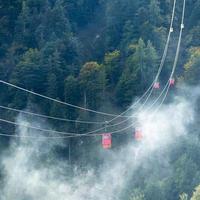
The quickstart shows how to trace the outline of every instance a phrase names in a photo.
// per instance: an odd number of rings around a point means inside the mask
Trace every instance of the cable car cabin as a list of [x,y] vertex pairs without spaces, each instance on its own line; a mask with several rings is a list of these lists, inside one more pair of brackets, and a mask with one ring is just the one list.
[[155,82],[153,86],[154,89],[159,89],[160,87],[160,83],[159,82]]
[[143,134],[141,129],[140,128],[136,128],[135,130],[134,137],[136,141],[141,141],[143,138]]
[[169,80],[169,84],[170,86],[174,86],[175,82],[175,79],[174,78],[170,78]]
[[102,136],[102,147],[105,149],[110,149],[112,145],[112,135],[109,133],[104,133]]

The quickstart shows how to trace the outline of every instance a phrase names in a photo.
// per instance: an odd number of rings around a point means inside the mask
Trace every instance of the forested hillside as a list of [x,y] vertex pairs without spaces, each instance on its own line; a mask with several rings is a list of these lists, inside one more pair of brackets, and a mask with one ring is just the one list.
[[[109,113],[119,114],[128,108],[137,98],[142,96],[152,83],[157,73],[164,50],[169,30],[173,4],[174,0],[59,0],[0,0],[0,79],[33,92],[64,102],[88,109]],[[123,172],[128,176],[126,186],[118,197],[104,200],[179,200],[200,200],[200,190],[198,186],[200,182],[200,165],[199,161],[200,151],[199,107],[200,103],[198,97],[195,106],[195,119],[193,123],[188,125],[190,137],[181,137],[179,143],[174,142],[172,146],[162,152],[162,160],[157,151],[152,158],[147,158],[150,166],[142,165],[131,175],[127,172]],[[0,118],[15,121],[18,116],[19,112],[5,109],[1,106],[22,110],[30,111],[58,118],[64,118],[69,120],[64,122],[48,119],[41,123],[47,123],[55,131],[82,133],[104,127],[106,123],[100,124],[82,124],[77,121],[104,122],[110,120],[109,116],[100,115],[60,104],[8,86],[0,82]],[[168,104],[178,91],[178,86],[183,84],[189,86],[189,92],[185,96],[189,96],[194,86],[199,86],[200,82],[200,0],[186,0],[186,5],[184,27],[178,63],[175,73],[175,84],[167,100]],[[98,146],[101,142],[101,138],[96,137],[92,138],[72,138],[63,141],[63,145],[55,150],[57,156],[61,159],[70,161],[71,166],[78,166],[84,171],[88,168],[94,168],[100,171],[103,158],[98,155]],[[168,79],[173,65],[179,34],[182,12],[183,0],[177,0],[172,34],[166,59],[158,81],[162,89]],[[115,135],[113,139],[113,151],[117,151],[133,139],[132,135]],[[16,130],[16,126],[0,121],[0,133],[13,135]],[[1,137],[0,142],[2,154],[6,151],[11,142],[10,138]],[[24,199],[32,199],[31,194],[24,196]],[[34,116],[25,115],[27,119],[33,120]],[[3,177],[4,173],[2,168],[2,181],[0,185],[4,184]],[[165,154],[170,156],[165,161]],[[162,168],[168,169],[163,173]],[[108,158],[111,154],[105,153]],[[67,168],[70,174],[71,169]],[[73,123],[70,120],[78,122]]]

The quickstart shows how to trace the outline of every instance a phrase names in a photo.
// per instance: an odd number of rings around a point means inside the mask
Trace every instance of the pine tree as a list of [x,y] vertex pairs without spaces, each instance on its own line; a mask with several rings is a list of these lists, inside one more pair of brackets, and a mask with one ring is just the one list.
[[120,51],[116,50],[112,52],[106,54],[104,59],[105,65],[104,63],[105,69],[106,77],[108,81],[108,84],[112,86],[112,87],[116,85],[120,77],[122,71],[122,67],[120,61]]
[[80,86],[82,89],[84,94],[83,95],[85,94],[86,100],[86,106],[92,108],[97,108],[98,105],[99,107],[102,97],[102,93],[105,87],[105,77],[103,69],[98,63],[94,62],[87,62],[83,67],[80,72],[79,81],[80,79]]
[[161,19],[160,15],[161,17],[161,12],[158,0],[152,0],[150,1],[149,10],[149,15],[150,23],[155,26],[160,24]]
[[194,48],[191,48],[189,52],[189,59],[187,63],[186,63],[184,67],[185,71],[184,76],[185,79],[188,83],[193,84],[199,83],[199,75],[198,77],[200,70],[200,48],[198,47]]
[[158,56],[156,51],[151,42],[152,41],[148,41],[145,51],[145,66],[146,68],[144,70],[144,81],[145,87],[151,84],[152,83],[158,69]]
[[[64,91],[65,101],[69,103],[76,104],[74,105],[79,105],[81,97],[81,94],[79,86],[78,80],[71,75],[65,79],[65,84]],[[66,111],[66,116],[69,118],[73,119],[77,118],[78,114],[78,113],[77,109],[69,108],[67,108]]]
[[45,91],[46,74],[47,72],[43,65],[42,66],[41,61],[40,52],[36,49],[29,49],[23,56],[22,60],[17,64],[15,71],[12,76],[12,80],[17,84],[27,89],[42,93]]

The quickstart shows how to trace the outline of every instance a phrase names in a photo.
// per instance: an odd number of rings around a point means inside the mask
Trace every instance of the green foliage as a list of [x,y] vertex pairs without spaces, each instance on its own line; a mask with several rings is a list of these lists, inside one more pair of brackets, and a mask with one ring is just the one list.
[[[66,102],[72,103],[76,105],[78,105],[80,102],[81,97],[80,86],[77,79],[74,76],[70,75],[65,79],[64,88],[64,98]],[[74,109],[68,108],[66,114],[67,118],[71,119],[75,119],[77,116],[77,112],[74,111]]]
[[124,105],[130,104],[134,96],[136,96],[140,94],[153,80],[157,67],[158,63],[157,65],[158,58],[157,53],[151,42],[149,40],[147,46],[145,44],[143,40],[139,39],[138,43],[135,45],[130,45],[130,50],[131,48],[132,52],[129,56],[126,61],[126,66],[127,66],[126,70],[124,70],[116,88],[116,94],[118,101],[119,104],[126,104]]
[[[101,110],[104,106],[109,113],[109,109],[105,106],[110,104],[118,109],[129,106],[136,97],[141,95],[148,88],[156,74],[164,48],[171,16],[172,1],[144,0],[22,0],[0,0],[0,78],[33,91],[80,106]],[[191,196],[193,188],[200,183],[199,143],[194,143],[187,141],[184,145],[173,149],[170,162],[170,169],[163,175],[159,170],[164,166],[154,160],[151,169],[140,169],[130,183],[125,199],[136,200],[172,200],[180,198],[185,200]],[[199,14],[200,0],[187,1],[187,7],[185,29],[183,36],[183,48],[180,54],[181,61],[177,68],[177,78],[182,77],[188,83],[195,85],[199,83],[200,65],[200,19]],[[88,113],[47,101],[1,85],[0,92],[0,104],[21,108],[26,108],[27,102],[36,104],[43,113],[54,116],[75,119],[95,120],[96,115],[89,115]],[[73,153],[72,161],[83,162],[86,166],[88,160],[95,163],[96,150],[90,151],[97,144],[87,140],[82,146],[81,139],[72,141],[75,147],[81,143],[82,148],[76,148]],[[48,121],[57,129],[64,131],[79,132],[90,130],[90,126],[56,122]],[[169,55],[166,62],[166,68],[171,65],[171,61],[174,56],[176,35],[170,44]],[[182,1],[177,1],[176,16],[174,23],[174,33],[176,33],[182,7]],[[199,199],[199,186],[193,194],[192,200]],[[168,70],[163,70],[161,77],[165,80],[168,76]],[[195,136],[199,137],[199,129],[191,131]],[[89,159],[80,159],[81,155],[87,155]],[[134,189],[139,187],[139,192]],[[9,119],[10,115],[4,115]],[[81,152],[83,148],[85,152]],[[186,192],[188,196],[182,192]]]
[[140,90],[141,90],[141,84],[142,84],[144,80],[143,71],[145,67],[145,45],[143,40],[141,39],[140,39],[135,47],[135,50],[133,54],[128,57],[126,62],[127,68],[123,73],[121,77],[117,86],[116,93],[116,94],[118,101],[119,104],[130,104],[134,96],[138,95]]
[[149,7],[149,12],[150,20],[151,24],[156,25],[157,23],[158,25],[161,19],[161,12],[159,4],[159,1],[155,0],[151,0]]
[[[197,164],[192,161],[192,160],[187,157],[187,155],[182,155],[177,161],[175,164],[176,169],[175,174],[175,183],[177,191],[184,191],[189,194],[191,186],[193,187],[197,184],[198,180],[198,177],[196,177],[199,173]],[[191,180],[192,178],[192,182]]]
[[69,13],[69,18],[75,23],[76,27],[82,27],[86,26],[95,15],[95,12],[96,8],[99,4],[100,0],[67,0],[67,5],[69,9],[68,11]]
[[74,77],[71,75],[69,76],[65,79],[65,101],[67,102],[74,103],[78,104],[78,103],[80,99],[80,94],[78,80]]
[[187,63],[186,63],[184,67],[185,71],[184,77],[185,75],[185,80],[190,83],[193,84],[199,83],[199,78],[198,74],[200,73],[200,47],[194,47],[196,48],[191,48],[189,52],[189,59]]
[[123,33],[122,38],[121,45],[120,45],[122,49],[124,48],[127,52],[127,48],[129,47],[127,47],[129,43],[134,43],[137,37],[136,36],[136,28],[133,23],[133,22],[129,20],[127,21],[126,21],[124,26],[123,29]]
[[127,71],[124,71],[117,86],[116,91],[117,102],[120,104],[125,105],[129,105],[131,103],[133,96],[138,94],[139,92],[140,85],[139,80],[136,74],[129,69],[125,70]]
[[40,60],[41,62],[41,57],[40,52],[36,49],[29,49],[23,56],[21,60],[17,65],[15,71],[12,76],[12,82],[14,82],[16,84],[26,88],[30,90],[33,90],[39,92],[44,92],[45,88],[46,77],[45,75],[47,71],[47,69],[42,66]]
[[115,51],[106,54],[104,59],[105,65],[105,71],[108,82],[109,85],[114,86],[116,85],[118,81],[122,71],[122,68],[120,64],[120,51],[115,50]]
[[103,93],[105,86],[105,74],[102,66],[101,66],[96,62],[87,62],[82,68],[80,72],[79,80],[80,82],[80,86],[83,92],[86,97],[86,106],[88,106],[92,108],[97,108],[102,98]]
[[191,29],[189,34],[187,36],[186,43],[188,47],[191,46],[196,47],[200,46],[200,40],[199,42],[200,34],[200,24],[196,26],[195,26]]
[[58,89],[57,84],[57,78],[55,74],[51,73],[51,75],[50,73],[47,79],[47,94],[51,97],[57,97],[57,93]]
[[151,41],[148,41],[145,51],[146,55],[145,59],[146,67],[144,70],[144,80],[146,81],[145,84],[150,84],[151,81],[152,83],[153,78],[153,76],[154,78],[158,69],[158,56],[156,50],[152,44]]

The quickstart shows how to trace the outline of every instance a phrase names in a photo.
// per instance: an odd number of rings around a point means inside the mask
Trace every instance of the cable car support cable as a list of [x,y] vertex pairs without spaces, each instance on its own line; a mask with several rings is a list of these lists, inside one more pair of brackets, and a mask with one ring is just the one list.
[[[0,83],[6,84],[7,85],[24,91],[41,97],[44,98],[66,105],[76,108],[91,112],[93,112],[97,114],[100,114],[110,116],[115,116],[114,118],[108,121],[108,123],[110,123],[118,118],[124,117],[129,119],[133,117],[134,116],[122,116],[126,113],[140,102],[147,94],[150,90],[149,96],[148,94],[146,101],[145,99],[144,105],[148,101],[153,91],[153,85],[154,83],[158,78],[163,68],[167,53],[169,45],[171,35],[173,28],[174,15],[175,15],[176,0],[174,0],[173,7],[172,15],[171,20],[170,27],[167,40],[164,51],[161,61],[156,77],[153,82],[143,95],[131,106],[125,111],[123,112],[119,115],[115,115],[108,113],[106,113],[85,108],[71,104],[54,99],[50,97],[45,96],[29,90],[23,88],[7,82],[2,80],[0,80]],[[106,122],[93,122],[89,121],[73,120],[62,118],[55,117],[44,115],[39,114],[31,112],[18,110],[18,109],[11,108],[3,106],[0,106],[0,108],[11,110],[17,112],[21,112],[25,114],[35,115],[36,116],[51,119],[70,122],[76,123],[89,124],[103,124]]]
[[[101,135],[103,134],[95,134],[89,135],[88,133],[86,134],[82,134],[70,135],[67,134],[71,134],[73,133],[68,133],[50,130],[37,128],[36,127],[32,127],[24,125],[25,127],[30,128],[36,129],[41,131],[52,132],[67,135],[68,135],[69,136],[62,136],[64,137],[56,136],[51,136],[49,137],[45,136],[45,138],[64,138],[77,137],[90,136],[94,136]],[[185,0],[184,0],[183,13],[181,27],[179,38],[179,40],[176,54],[175,61],[173,67],[172,72],[170,77],[172,77],[174,73],[176,68],[179,55],[181,39],[182,35],[182,29],[184,28],[183,24],[185,8]],[[112,134],[121,132],[130,128],[134,126],[134,124],[131,124],[131,125],[122,129],[116,131],[110,132]],[[6,122],[7,123],[11,123],[15,125],[23,125],[21,124],[17,124],[17,123],[6,120],[0,119],[0,121]],[[15,135],[3,134],[1,134],[9,137],[10,136],[14,136],[15,138]],[[165,95],[164,99],[166,98],[169,88],[168,86],[168,89]],[[163,91],[164,91],[166,87],[165,87]],[[162,104],[164,101],[163,99]],[[170,81],[166,82],[169,83],[169,82]],[[19,137],[21,137],[20,135]],[[28,135],[27,137],[29,137]]]

